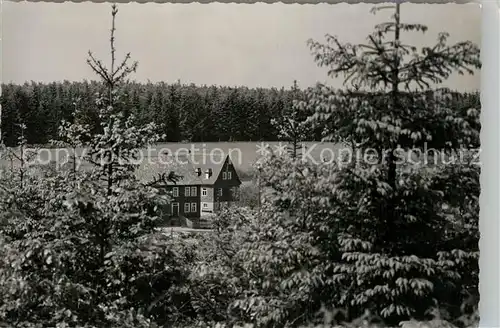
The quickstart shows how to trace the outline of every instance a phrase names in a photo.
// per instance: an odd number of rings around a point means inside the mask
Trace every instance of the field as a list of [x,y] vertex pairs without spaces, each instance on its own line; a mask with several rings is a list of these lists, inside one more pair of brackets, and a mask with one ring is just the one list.
[[[220,159],[229,155],[242,181],[250,181],[254,173],[254,165],[264,154],[266,149],[270,149],[277,155],[286,151],[287,142],[224,142],[202,143],[161,143],[142,150],[141,161],[148,164],[148,159],[152,160],[153,166],[158,156],[169,154],[175,156],[192,153],[200,157],[192,157],[200,162],[204,157],[207,162],[211,160],[216,164],[220,164]],[[341,144],[314,142],[304,142],[299,151],[303,159],[317,163],[324,161],[329,162],[339,161],[342,156],[348,154],[349,149]],[[67,149],[60,149],[40,146],[28,148],[27,153],[33,154],[28,161],[29,165],[38,164],[46,164],[53,162],[60,164],[66,163],[73,150]],[[473,149],[449,155],[444,152],[437,152],[437,161],[447,164],[453,161],[460,161],[469,158],[479,165],[479,152]],[[405,161],[412,160],[411,164],[419,166],[430,164],[434,155],[429,148],[429,154],[419,155],[415,153],[404,152],[402,157]],[[8,169],[19,165],[19,161],[10,159],[0,148],[0,168]],[[77,156],[83,159],[84,149],[76,149]],[[80,170],[89,167],[89,163],[82,161],[80,165]],[[144,169],[141,165],[138,169]]]
[[[269,146],[272,150],[278,154],[286,148],[286,143],[274,142],[217,142],[213,143],[164,143],[158,144],[148,149],[144,149],[142,153],[145,161],[148,158],[157,158],[159,154],[170,154],[177,155],[189,152],[215,158],[222,156],[229,155],[240,175],[242,180],[249,180],[254,165],[264,152],[261,148]],[[306,142],[301,150],[305,148],[304,156],[314,158],[317,162],[322,158],[330,159],[333,155],[335,157],[341,146],[330,143],[324,143]],[[66,149],[62,149],[39,147],[35,150],[36,154],[30,161],[30,163],[48,164],[51,160],[60,163],[64,163],[67,159],[68,154],[71,155],[70,151]],[[11,164],[10,160],[4,157],[0,159],[0,167],[8,168]],[[77,149],[76,152],[79,157],[83,154],[83,149]],[[13,165],[17,166],[19,163],[14,160]]]

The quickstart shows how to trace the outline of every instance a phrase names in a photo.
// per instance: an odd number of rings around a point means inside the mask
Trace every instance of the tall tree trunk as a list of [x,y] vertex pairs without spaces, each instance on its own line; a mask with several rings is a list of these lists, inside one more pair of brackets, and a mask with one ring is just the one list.
[[[398,53],[400,37],[400,4],[398,3],[396,4],[395,25],[395,36],[394,40],[395,44],[395,51],[394,66],[392,70],[393,75],[392,90],[392,98],[393,112],[397,112],[399,107],[399,65],[400,59]],[[394,189],[396,186],[396,158],[394,153],[394,149],[397,145],[392,144],[390,148],[390,152],[388,160],[388,182],[390,186]]]
[[[396,188],[397,170],[396,157],[394,153],[397,144],[391,144],[387,160],[388,169],[387,176],[387,182],[392,190],[387,200],[385,210],[381,214],[386,216],[385,221],[386,227],[387,225],[385,236],[383,236],[382,243],[388,252],[391,253],[394,249],[394,244],[392,241],[397,233],[395,229],[397,220],[395,211],[396,205],[396,201],[394,194]],[[395,34],[394,41],[395,55],[393,63],[392,72],[393,76],[391,96],[392,104],[392,111],[394,116],[398,112],[399,106],[399,70],[400,60],[398,52],[400,37],[400,4],[396,3],[395,24]]]

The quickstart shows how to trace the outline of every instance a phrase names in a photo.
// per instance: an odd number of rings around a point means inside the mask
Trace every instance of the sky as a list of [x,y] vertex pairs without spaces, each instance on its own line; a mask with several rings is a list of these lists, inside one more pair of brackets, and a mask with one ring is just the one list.
[[[321,81],[338,88],[342,81],[327,77],[327,68],[318,68],[306,43],[310,38],[323,42],[326,33],[338,36],[344,41],[354,43],[364,42],[374,25],[387,19],[391,14],[389,10],[375,15],[369,13],[374,4],[319,4],[315,5],[253,4],[181,4],[131,3],[118,5],[116,44],[118,60],[130,51],[133,60],[139,61],[138,71],[131,78],[141,82],[176,82],[215,85],[259,87],[290,87],[295,79],[301,87],[307,87]],[[2,20],[2,79],[4,83],[22,83],[33,80],[43,82],[92,80],[97,78],[85,62],[89,49],[105,63],[109,62],[109,31],[111,24],[110,3],[76,3],[10,2],[4,0]],[[480,44],[480,7],[476,4],[405,4],[401,6],[402,21],[424,23],[430,30],[424,35],[416,33],[402,35],[404,42],[419,45],[432,45],[440,31],[448,31],[452,42],[467,40]],[[447,84],[450,88],[462,90],[479,90],[479,73],[474,76],[453,76]]]

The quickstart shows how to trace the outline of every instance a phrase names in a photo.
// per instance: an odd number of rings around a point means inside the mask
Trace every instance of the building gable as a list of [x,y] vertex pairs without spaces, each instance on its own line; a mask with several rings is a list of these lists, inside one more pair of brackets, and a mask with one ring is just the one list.
[[[169,181],[168,185],[175,185],[179,186],[192,185],[214,185],[220,181],[230,180],[234,185],[240,185],[241,181],[228,154],[223,162],[218,161],[214,163],[198,155],[187,155],[183,157],[170,158],[170,160],[155,161],[151,161],[139,169],[137,175],[138,179],[146,183],[152,180],[159,175],[166,173],[173,172],[182,178],[175,183]],[[230,172],[231,179],[223,179],[223,171]]]
[[229,157],[230,156],[227,156],[223,164],[221,165],[219,174],[218,175],[214,184],[220,185],[221,183],[226,185],[237,186],[241,185],[241,181],[233,164]]

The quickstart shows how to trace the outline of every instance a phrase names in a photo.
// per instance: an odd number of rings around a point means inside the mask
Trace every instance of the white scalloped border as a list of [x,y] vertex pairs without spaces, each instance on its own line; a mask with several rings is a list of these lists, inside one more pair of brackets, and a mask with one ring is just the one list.
[[[371,3],[375,4],[396,2],[398,1],[402,3],[433,4],[438,4],[455,3],[459,4],[476,3],[480,4],[481,0],[412,0],[408,1],[404,0],[370,0],[366,1],[350,0],[323,0],[319,1],[311,0],[283,0],[279,1],[273,0],[262,1],[250,0],[242,0],[238,1],[230,0],[218,0],[214,1],[208,0],[200,0],[196,1],[188,0],[138,0],[134,1],[120,0],[113,1],[101,0],[6,0],[4,1],[19,2],[51,2],[55,3],[70,2],[80,3],[84,2],[107,3],[138,3],[142,4],[147,3],[182,3],[186,4],[195,3],[203,4],[214,3],[254,4],[259,3],[273,4],[275,3],[290,4],[333,4],[346,3],[350,4]],[[497,2],[497,0],[482,0],[488,2]]]

